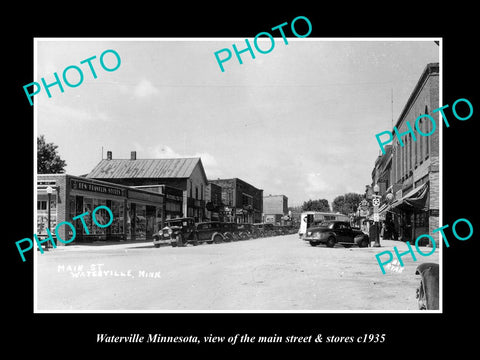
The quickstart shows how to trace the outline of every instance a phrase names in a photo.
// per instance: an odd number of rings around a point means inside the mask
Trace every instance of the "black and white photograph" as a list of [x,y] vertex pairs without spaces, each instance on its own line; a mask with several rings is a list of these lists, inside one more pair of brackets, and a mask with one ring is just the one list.
[[[440,273],[440,222],[440,129],[441,39],[431,38],[288,38],[265,36],[253,39],[36,39],[36,70],[39,93],[31,96],[36,104],[37,144],[37,233],[43,249],[35,252],[36,311],[265,311],[269,312],[336,311],[441,311]],[[456,105],[463,117],[469,104]]]
[[73,353],[80,357],[125,356],[183,357],[189,355],[227,358],[232,354],[345,357],[345,352],[360,356],[436,356],[448,349],[468,351],[475,343],[477,333],[465,326],[472,317],[478,247],[478,221],[476,179],[478,96],[475,66],[475,10],[468,4],[406,3],[381,5],[357,3],[277,4],[261,11],[259,4],[181,4],[182,9],[140,2],[134,4],[104,3],[56,7],[53,3],[30,4],[21,11],[7,11],[4,52],[6,84],[3,166],[5,209],[3,213],[7,263],[3,268],[7,347],[17,351],[29,347],[54,359]]

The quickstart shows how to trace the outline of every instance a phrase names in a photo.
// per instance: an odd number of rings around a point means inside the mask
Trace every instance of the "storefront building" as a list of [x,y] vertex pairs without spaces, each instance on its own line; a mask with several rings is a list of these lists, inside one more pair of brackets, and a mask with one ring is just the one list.
[[[160,229],[165,218],[164,201],[164,194],[128,187],[66,174],[38,174],[37,179],[37,236],[47,235],[46,229],[48,226],[53,234],[57,224],[66,221],[74,225],[76,233],[75,242],[110,241],[119,241],[123,240],[136,241],[143,241],[150,240],[154,233]],[[111,225],[105,228],[98,227],[93,223],[91,213],[100,205],[106,206],[112,211],[113,219]],[[72,230],[67,226],[60,226],[58,230],[60,237],[65,240],[72,238]],[[102,223],[102,218],[108,220],[109,216],[105,209],[101,209],[96,212],[96,220]],[[86,212],[91,215],[83,217],[87,230],[79,219],[73,221],[73,218]],[[53,190],[51,196],[47,192],[48,186]],[[50,226],[48,225],[49,211],[50,213]],[[48,201],[50,196],[50,208],[48,206]],[[63,245],[60,241],[57,245]]]
[[[387,183],[386,193],[391,193],[392,202],[385,203],[381,211],[391,214],[393,230],[399,240],[414,242],[420,234],[430,234],[439,245],[439,233],[432,234],[433,230],[439,227],[439,127],[441,123],[438,112],[431,112],[439,107],[439,63],[432,63],[427,65],[406,104],[396,124],[400,133],[408,132],[407,121],[414,128],[417,117],[423,114],[428,114],[433,117],[437,125],[437,130],[427,137],[416,133],[416,140],[409,134],[401,138],[405,146],[400,145],[398,139],[392,131],[394,139],[391,151],[391,166]],[[432,123],[423,117],[418,123],[418,127],[424,134],[432,131]]]
[[269,195],[263,197],[263,202],[264,222],[269,223],[276,225],[285,225],[288,223],[289,217],[287,217],[288,213],[288,198],[284,195]]
[[209,180],[209,183],[217,185],[221,188],[221,192],[223,208],[221,212],[224,221],[240,223],[257,223],[262,222],[263,204],[263,190],[257,188],[238,178],[232,178],[230,179],[225,179]]
[[130,159],[113,159],[111,151],[107,151],[107,159],[102,160],[86,177],[90,179],[105,181],[110,183],[133,187],[157,185],[164,185],[182,191],[182,212],[183,216],[193,217],[197,223],[205,220],[205,189],[207,185],[207,178],[200,158],[147,159],[137,159],[136,152],[132,150]]

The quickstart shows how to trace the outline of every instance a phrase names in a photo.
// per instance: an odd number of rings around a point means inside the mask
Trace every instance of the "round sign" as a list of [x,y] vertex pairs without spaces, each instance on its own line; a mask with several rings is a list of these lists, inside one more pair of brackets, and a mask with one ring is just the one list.
[[372,200],[372,204],[375,206],[379,206],[380,204],[380,200],[379,198],[375,198]]

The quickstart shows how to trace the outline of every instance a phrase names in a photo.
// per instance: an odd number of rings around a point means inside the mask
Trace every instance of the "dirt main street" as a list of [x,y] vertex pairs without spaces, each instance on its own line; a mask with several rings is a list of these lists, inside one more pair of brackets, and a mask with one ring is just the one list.
[[[392,241],[382,241],[382,248],[345,248],[338,245],[333,248],[323,246],[313,247],[299,239],[297,234],[237,242],[176,248],[168,247],[154,248],[151,243],[104,246],[75,245],[57,249],[37,255],[37,307],[39,311],[60,310],[160,310],[225,310],[229,311],[246,310],[418,310],[415,291],[420,279],[415,273],[416,266],[424,262],[439,262],[439,251],[428,257],[417,255],[416,262],[407,254],[402,259],[406,265],[401,272],[389,270],[383,275],[376,261],[375,254],[387,250],[393,251],[393,246],[397,246],[400,252],[408,250],[404,242]],[[422,249],[425,254],[432,249]]]

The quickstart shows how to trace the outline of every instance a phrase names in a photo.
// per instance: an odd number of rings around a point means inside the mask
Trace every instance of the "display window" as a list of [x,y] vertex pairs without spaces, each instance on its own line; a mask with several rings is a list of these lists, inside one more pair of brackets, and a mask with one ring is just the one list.
[[[111,233],[114,234],[123,234],[123,202],[115,201],[111,201],[111,206],[110,210],[112,211],[113,217],[113,221],[111,225],[110,224]],[[108,212],[106,215],[107,217],[109,216]],[[107,222],[110,219],[106,218]]]
[[48,225],[48,201],[45,197],[45,200],[37,200],[37,235],[47,235],[46,229],[49,227],[50,231],[53,233],[55,228],[57,224],[56,199],[56,195],[52,195],[50,203],[51,208],[50,209],[50,228]]
[[146,238],[146,230],[147,226],[146,217],[146,205],[136,204],[135,229],[135,235],[137,240]]
[[[87,212],[90,214],[92,213],[94,208],[93,205],[93,200],[94,199],[85,197],[83,200],[83,212]],[[92,227],[93,229],[93,224],[91,216],[84,216],[83,218],[85,222],[85,225],[88,230],[89,233],[93,235],[94,233]],[[83,227],[83,233],[84,235],[88,235],[87,231]]]

